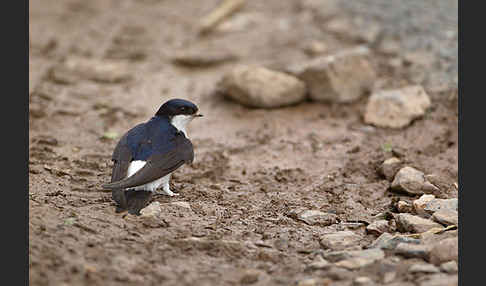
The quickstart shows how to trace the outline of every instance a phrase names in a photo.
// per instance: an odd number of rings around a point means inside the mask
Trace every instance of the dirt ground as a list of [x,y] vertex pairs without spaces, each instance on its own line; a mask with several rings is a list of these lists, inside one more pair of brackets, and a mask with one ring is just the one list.
[[[348,229],[364,236],[359,246],[365,247],[377,237],[365,232],[364,227],[376,214],[390,212],[393,199],[411,201],[417,198],[389,192],[390,183],[376,172],[382,161],[397,154],[403,161],[427,174],[436,174],[448,185],[458,181],[457,68],[457,1],[395,1],[342,1],[332,16],[329,1],[247,1],[244,7],[206,36],[197,35],[197,26],[200,19],[216,7],[219,1],[127,0],[76,0],[64,1],[30,1],[29,114],[29,273],[31,285],[290,285],[309,278],[327,278],[330,285],[350,285],[356,277],[365,276],[379,282],[379,266],[373,265],[354,271],[333,268],[321,270],[308,269],[307,265],[321,249],[319,239],[323,234]],[[364,43],[373,51],[372,63],[378,74],[377,88],[398,87],[410,84],[422,84],[432,100],[432,107],[424,116],[400,131],[367,126],[362,119],[367,97],[353,104],[333,104],[310,102],[272,110],[250,109],[224,98],[215,88],[223,74],[236,64],[284,65],[310,59],[305,47],[314,40],[325,43],[327,54]],[[120,135],[138,123],[148,120],[163,102],[171,98],[186,98],[196,103],[205,117],[191,123],[188,132],[196,150],[194,164],[184,166],[175,172],[171,184],[178,197],[154,196],[162,206],[162,221],[153,221],[130,215],[123,217],[115,213],[111,193],[99,187],[111,177],[111,155]],[[71,57],[122,62],[128,66],[130,79],[110,83],[78,77],[53,76],[53,69]],[[219,64],[187,67],[173,62],[174,54],[190,49],[211,52],[228,52],[237,56]],[[288,215],[295,209],[309,209],[335,213],[339,222],[329,226],[309,225]],[[369,32],[373,25],[381,31],[378,35],[363,39],[347,32],[329,28],[335,19],[360,19],[360,31]],[[385,258],[396,263],[397,273],[392,285],[417,285],[419,278],[401,270],[402,266],[417,260],[391,254]],[[380,43],[393,37],[400,46],[395,52],[382,52]],[[457,198],[457,189],[444,187],[436,196],[444,198]],[[188,209],[172,202],[188,202]],[[104,134],[116,134],[115,139],[105,138]]]

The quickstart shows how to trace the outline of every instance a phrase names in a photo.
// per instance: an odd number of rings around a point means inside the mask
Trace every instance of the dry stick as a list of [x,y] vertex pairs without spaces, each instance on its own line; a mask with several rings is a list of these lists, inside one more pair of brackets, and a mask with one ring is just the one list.
[[231,15],[243,6],[246,0],[224,0],[218,7],[209,14],[202,19],[200,23],[201,26],[200,33],[204,34],[209,32],[215,27],[223,20]]

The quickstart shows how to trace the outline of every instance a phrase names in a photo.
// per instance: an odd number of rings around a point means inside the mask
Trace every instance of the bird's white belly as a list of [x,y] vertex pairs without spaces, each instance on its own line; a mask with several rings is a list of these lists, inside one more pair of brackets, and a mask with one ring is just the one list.
[[[127,189],[139,190],[150,191],[154,192],[159,186],[163,185],[163,186],[168,188],[171,175],[172,174],[169,174],[165,176],[151,182],[135,187],[129,188]],[[136,160],[138,161],[132,161],[129,166],[127,172],[127,177],[129,177],[136,173],[139,170],[146,164],[146,161]]]

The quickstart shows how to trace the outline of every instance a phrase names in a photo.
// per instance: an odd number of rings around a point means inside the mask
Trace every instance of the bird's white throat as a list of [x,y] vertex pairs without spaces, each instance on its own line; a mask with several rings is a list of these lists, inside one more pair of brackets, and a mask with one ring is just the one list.
[[171,124],[175,127],[180,131],[182,131],[185,135],[187,138],[186,128],[187,124],[193,120],[194,118],[194,116],[188,115],[175,115],[177,116],[173,116],[171,120]]

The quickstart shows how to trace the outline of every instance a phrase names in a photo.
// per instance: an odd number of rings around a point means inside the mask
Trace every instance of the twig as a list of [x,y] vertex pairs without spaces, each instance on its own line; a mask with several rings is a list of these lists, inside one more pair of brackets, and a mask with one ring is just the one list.
[[200,20],[201,26],[200,33],[205,34],[211,31],[215,27],[223,20],[228,17],[239,9],[245,4],[245,0],[224,0],[220,5],[209,14]]

